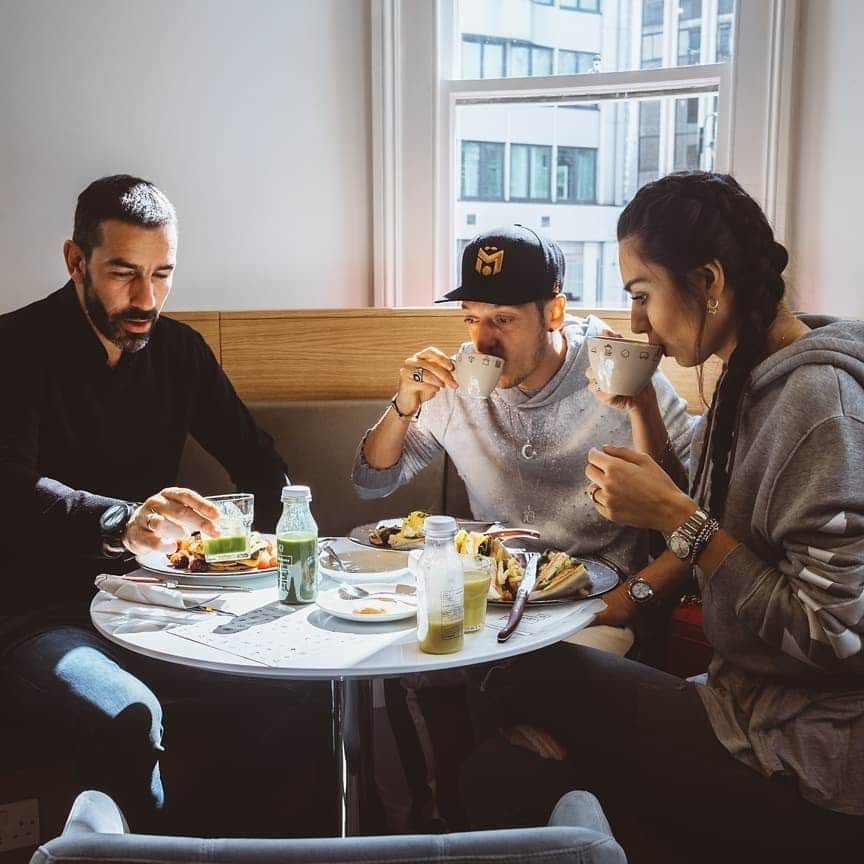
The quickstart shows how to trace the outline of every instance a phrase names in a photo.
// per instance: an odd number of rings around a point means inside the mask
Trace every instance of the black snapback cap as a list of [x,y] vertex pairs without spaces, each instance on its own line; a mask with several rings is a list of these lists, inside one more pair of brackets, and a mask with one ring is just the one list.
[[475,237],[463,251],[461,285],[435,302],[470,301],[492,303],[498,305],[519,305],[541,299],[551,298],[560,292],[565,270],[563,252],[556,242],[524,226],[516,224],[487,231]]

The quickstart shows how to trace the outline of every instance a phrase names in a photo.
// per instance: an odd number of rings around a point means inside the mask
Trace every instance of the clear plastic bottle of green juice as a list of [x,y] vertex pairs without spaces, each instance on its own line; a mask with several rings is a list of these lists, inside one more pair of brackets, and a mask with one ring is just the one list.
[[317,596],[318,584],[317,549],[318,528],[310,510],[311,492],[309,486],[292,485],[283,487],[281,497],[283,511],[276,528],[278,571],[277,582],[279,601],[287,605],[315,602]]

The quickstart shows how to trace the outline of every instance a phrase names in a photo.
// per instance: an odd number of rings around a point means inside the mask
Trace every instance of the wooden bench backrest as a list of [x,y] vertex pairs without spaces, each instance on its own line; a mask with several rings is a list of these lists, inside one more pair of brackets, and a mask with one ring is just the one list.
[[[405,358],[430,344],[452,354],[467,337],[460,309],[423,308],[196,312],[171,312],[171,316],[192,325],[207,340],[241,397],[247,401],[294,401],[308,399],[338,399],[389,398],[395,389],[398,369]],[[662,368],[694,414],[704,411],[696,369],[679,367],[672,359],[664,358]],[[631,336],[629,313],[625,310],[600,310],[570,309],[575,315],[595,314],[625,336]],[[709,400],[720,370],[717,360],[705,364],[703,390],[705,398]]]

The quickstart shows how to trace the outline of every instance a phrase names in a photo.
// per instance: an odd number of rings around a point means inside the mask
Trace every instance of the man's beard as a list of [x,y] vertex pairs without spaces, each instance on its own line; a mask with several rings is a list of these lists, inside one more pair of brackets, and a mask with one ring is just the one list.
[[537,341],[534,350],[531,355],[523,365],[519,368],[509,372],[507,368],[507,363],[506,359],[502,377],[506,377],[507,382],[503,389],[508,389],[520,386],[537,368],[540,364],[549,348],[546,329],[541,328],[539,332]]
[[85,307],[92,323],[103,336],[125,353],[135,353],[146,346],[152,333],[152,325],[148,332],[140,334],[131,334],[122,329],[121,322],[125,320],[143,321],[150,320],[155,324],[159,314],[155,308],[146,310],[131,306],[122,311],[110,315],[93,288],[89,273],[85,272],[83,278]]

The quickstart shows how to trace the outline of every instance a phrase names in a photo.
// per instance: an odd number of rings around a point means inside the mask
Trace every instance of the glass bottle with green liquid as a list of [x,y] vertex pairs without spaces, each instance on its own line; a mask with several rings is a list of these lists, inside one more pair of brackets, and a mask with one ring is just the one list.
[[277,584],[279,601],[287,605],[309,603],[316,601],[318,586],[317,550],[318,527],[310,511],[311,492],[309,486],[291,485],[283,487],[281,497],[283,511],[276,528],[276,537],[278,568]]

